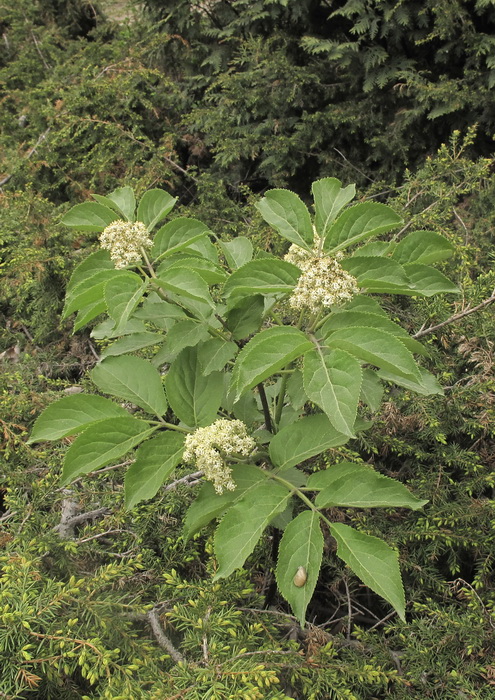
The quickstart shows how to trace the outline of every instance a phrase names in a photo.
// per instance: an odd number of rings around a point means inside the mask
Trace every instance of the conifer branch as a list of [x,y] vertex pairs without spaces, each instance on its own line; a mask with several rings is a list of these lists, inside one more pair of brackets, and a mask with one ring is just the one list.
[[486,307],[495,301],[495,290],[494,288],[492,295],[476,306],[453,315],[444,321],[440,323],[421,330],[416,333],[412,337],[416,339],[433,332],[449,324],[459,320]]
[[167,651],[167,652],[176,663],[184,662],[185,660],[183,656],[174,646],[165,633],[161,625],[157,609],[155,608],[148,612],[147,617],[153,633],[158,644]]

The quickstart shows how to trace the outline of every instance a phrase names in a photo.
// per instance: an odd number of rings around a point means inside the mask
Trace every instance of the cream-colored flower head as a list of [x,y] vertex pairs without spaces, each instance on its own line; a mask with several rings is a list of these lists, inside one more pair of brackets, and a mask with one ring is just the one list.
[[102,248],[110,251],[110,256],[117,269],[125,268],[128,264],[137,264],[142,260],[141,248],[150,248],[152,245],[152,241],[149,237],[149,233],[144,223],[138,221],[133,223],[119,220],[108,225],[100,235],[99,239]]
[[240,420],[219,419],[209,426],[198,429],[186,437],[183,459],[186,463],[194,464],[203,471],[206,478],[213,483],[216,492],[220,494],[225,490],[235,490],[235,485],[231,477],[232,472],[225,460],[230,456],[248,456],[253,450],[256,444],[253,438],[248,435],[246,425]]
[[342,268],[339,261],[342,257],[342,253],[337,253],[335,257],[323,256],[320,251],[320,237],[315,233],[315,243],[312,250],[308,251],[294,244],[291,245],[284,259],[302,269],[302,273],[289,301],[291,308],[299,310],[307,309],[316,314],[321,308],[341,305],[352,299],[353,295],[359,292],[357,281],[353,276]]

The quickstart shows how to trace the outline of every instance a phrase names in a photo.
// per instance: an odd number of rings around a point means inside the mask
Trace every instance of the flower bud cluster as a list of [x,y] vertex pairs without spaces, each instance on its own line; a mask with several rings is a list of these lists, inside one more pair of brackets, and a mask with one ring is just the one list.
[[315,232],[315,246],[310,252],[294,244],[291,245],[284,259],[302,269],[302,273],[289,301],[290,306],[294,309],[300,310],[307,309],[313,313],[319,312],[322,307],[338,306],[352,299],[353,295],[359,292],[357,281],[353,276],[342,268],[339,262],[343,255],[339,252],[334,258],[322,255],[320,249],[320,239]]
[[141,248],[150,248],[152,245],[152,241],[149,236],[149,232],[144,223],[138,221],[133,223],[119,220],[112,223],[106,227],[99,237],[100,243],[102,248],[110,251],[110,256],[117,269],[125,268],[127,265],[139,263],[142,259]]
[[236,457],[249,456],[256,444],[253,438],[248,435],[246,426],[241,420],[233,420],[219,419],[209,426],[198,429],[186,437],[183,459],[186,463],[194,464],[204,472],[205,478],[212,482],[217,493],[221,494],[225,489],[234,491],[235,485],[231,477],[232,471],[225,461],[229,457]]

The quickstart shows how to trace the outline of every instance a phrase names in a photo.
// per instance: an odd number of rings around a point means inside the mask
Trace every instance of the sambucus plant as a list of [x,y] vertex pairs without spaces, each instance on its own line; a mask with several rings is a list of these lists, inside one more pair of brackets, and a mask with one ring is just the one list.
[[[162,226],[151,241],[150,234],[172,209],[176,200],[159,188],[146,192],[137,206],[132,188],[123,187],[70,209],[62,223],[101,235],[102,250],[92,254],[75,269],[68,287],[64,316],[76,312],[75,331],[105,312],[109,317],[94,328],[93,337],[110,341],[90,375],[99,391],[135,405],[139,415],[131,415],[123,405],[101,396],[81,394],[64,398],[48,407],[37,420],[29,442],[77,436],[66,453],[62,476],[63,484],[116,460],[138,447],[124,480],[127,508],[152,497],[180,462],[194,465],[207,479],[186,515],[185,531],[188,538],[217,517],[220,521],[214,539],[218,578],[226,577],[243,564],[270,523],[283,529],[276,570],[278,587],[302,623],[318,578],[324,545],[320,521],[324,522],[337,542],[337,553],[368,586],[383,597],[404,617],[405,601],[396,552],[383,541],[328,518],[324,510],[332,506],[420,508],[423,504],[402,485],[366,465],[344,462],[308,476],[299,466],[307,459],[346,442],[367,425],[357,411],[363,403],[375,411],[381,402],[384,380],[423,394],[442,393],[435,377],[417,365],[412,353],[425,354],[422,345],[388,317],[371,293],[423,295],[457,291],[456,286],[430,264],[450,256],[453,247],[445,238],[431,231],[413,231],[397,242],[366,242],[345,259],[341,251],[401,225],[401,218],[387,205],[366,202],[348,206],[356,193],[353,184],[343,188],[336,178],[326,178],[313,183],[315,218],[297,195],[287,190],[269,190],[257,206],[264,220],[292,244],[284,260],[265,253],[255,256],[248,237],[222,242],[198,220],[178,217]],[[128,354],[146,348],[150,359]]]

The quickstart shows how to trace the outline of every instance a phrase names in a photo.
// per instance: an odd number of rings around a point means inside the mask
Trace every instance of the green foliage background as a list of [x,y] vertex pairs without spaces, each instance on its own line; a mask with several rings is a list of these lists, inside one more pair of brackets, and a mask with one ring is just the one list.
[[[389,609],[336,563],[330,539],[307,630],[300,631],[273,592],[270,541],[259,547],[246,569],[218,585],[210,583],[215,564],[207,535],[183,544],[180,527],[192,490],[182,485],[127,514],[122,508],[122,469],[79,480],[68,493],[58,485],[62,448],[32,449],[24,444],[28,429],[43,407],[75,386],[85,386],[84,372],[94,363],[91,338],[59,322],[64,287],[73,266],[91,250],[96,237],[73,234],[57,222],[69,208],[89,195],[129,183],[140,193],[150,187],[163,187],[179,198],[178,214],[198,217],[221,235],[247,234],[263,250],[274,245],[252,204],[266,187],[288,186],[308,198],[310,181],[329,174],[359,185],[359,196],[390,203],[412,228],[436,229],[456,244],[456,256],[444,269],[463,289],[463,299],[388,299],[394,318],[414,333],[490,296],[495,285],[492,153],[495,10],[489,0],[455,1],[315,0],[146,1],[129,9],[130,22],[111,20],[121,8],[83,0],[20,1],[0,4],[0,115],[0,352],[20,348],[0,361],[0,542],[2,546],[0,593],[0,691],[9,698],[347,698],[488,699],[493,697],[494,440],[495,410],[493,306],[426,336],[431,353],[424,363],[446,386],[446,397],[418,397],[397,389],[391,390],[376,427],[348,450],[329,451],[326,462],[362,458],[407,484],[430,503],[421,512],[353,512],[354,525],[399,547],[409,603],[407,625],[388,615]],[[81,512],[106,509],[62,539],[56,529],[66,501],[73,501]],[[185,662],[177,663],[158,644],[145,617],[153,607]],[[331,516],[345,522],[351,514],[338,508]]]

